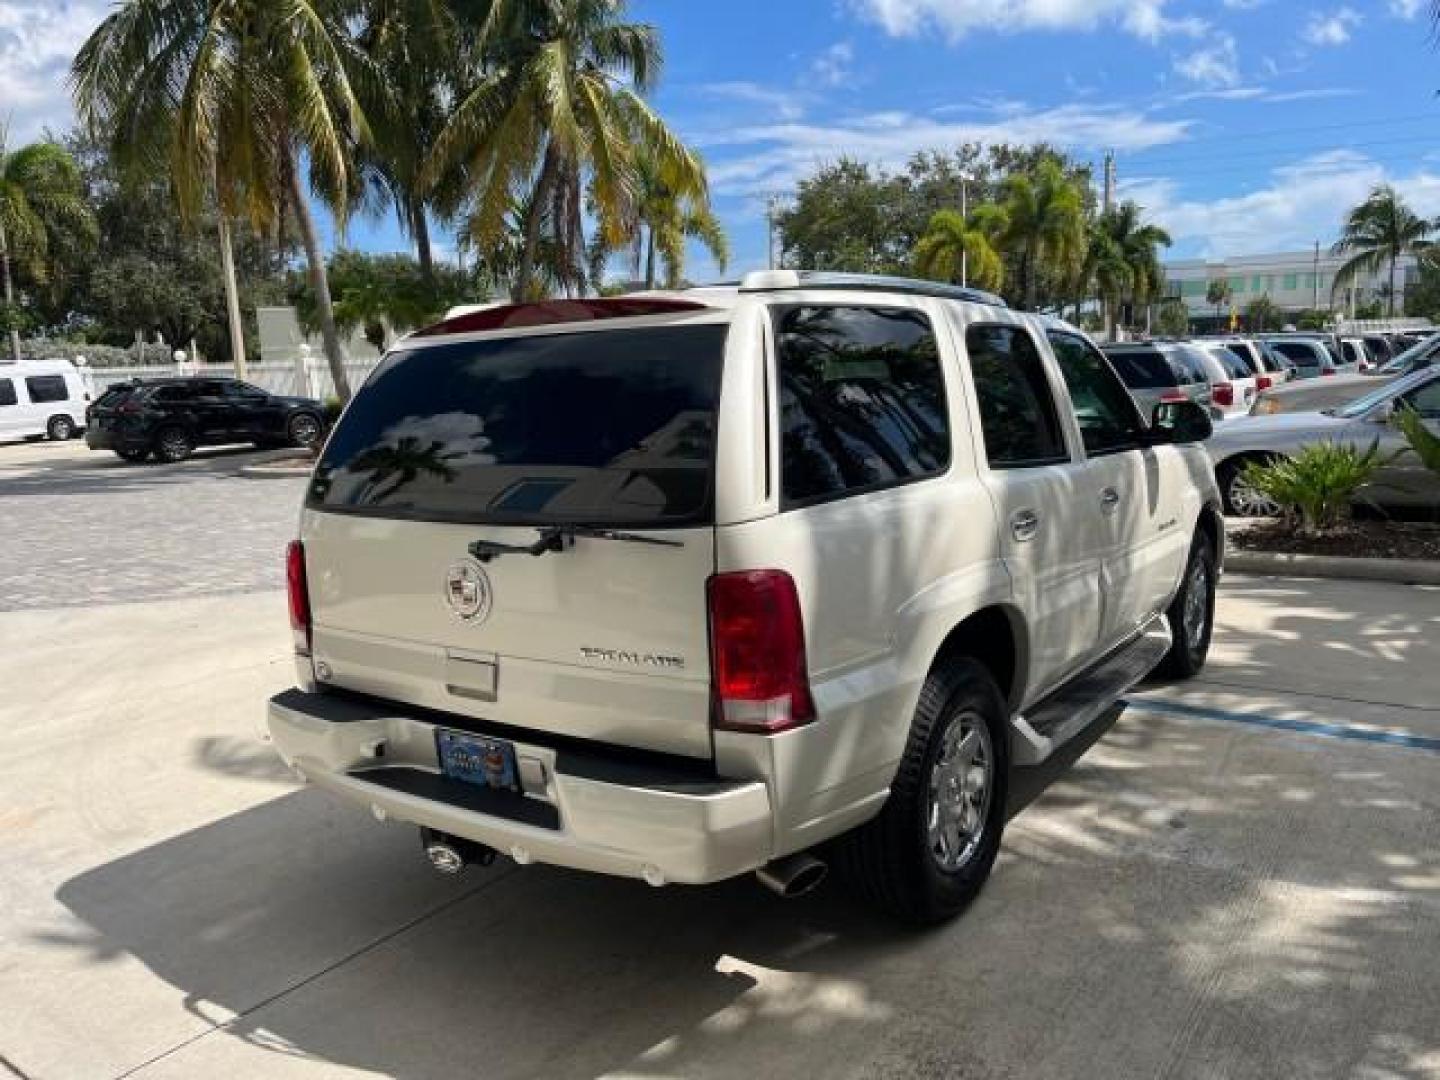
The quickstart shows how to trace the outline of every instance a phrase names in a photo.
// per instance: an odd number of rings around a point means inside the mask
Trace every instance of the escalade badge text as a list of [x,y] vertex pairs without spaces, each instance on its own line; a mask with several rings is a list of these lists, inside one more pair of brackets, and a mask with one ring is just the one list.
[[594,662],[652,667],[675,670],[685,668],[685,661],[683,657],[588,646],[581,646],[579,651],[583,659]]
[[474,560],[466,559],[454,563],[447,569],[444,586],[444,594],[446,602],[456,616],[467,621],[483,621],[490,613],[492,602],[492,590],[488,576],[482,567]]

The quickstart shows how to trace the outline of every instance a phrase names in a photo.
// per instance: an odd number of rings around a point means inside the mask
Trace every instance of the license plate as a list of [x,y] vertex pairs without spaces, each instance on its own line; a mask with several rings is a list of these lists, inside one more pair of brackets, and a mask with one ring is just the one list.
[[520,791],[514,746],[506,741],[439,729],[436,734],[437,750],[442,772],[445,776],[493,789],[516,792]]

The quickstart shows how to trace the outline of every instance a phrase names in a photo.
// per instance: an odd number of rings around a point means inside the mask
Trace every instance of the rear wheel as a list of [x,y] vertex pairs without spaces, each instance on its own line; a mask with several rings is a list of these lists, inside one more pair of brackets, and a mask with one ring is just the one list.
[[294,445],[307,448],[312,447],[318,443],[321,433],[321,425],[318,417],[309,413],[300,413],[290,419],[287,430],[290,440]]
[[1198,674],[1205,664],[1212,635],[1217,581],[1214,549],[1209,538],[1198,532],[1193,541],[1181,587],[1167,612],[1167,619],[1173,635],[1172,647],[1156,668],[1158,674],[1177,679],[1188,679]]
[[837,867],[868,900],[903,920],[918,924],[933,924],[955,916],[973,900],[990,874],[1004,829],[1009,760],[1005,703],[990,673],[973,660],[961,659],[931,673],[924,685],[903,756],[887,802],[879,816],[838,841]]
[[1254,486],[1244,475],[1248,464],[1267,464],[1270,458],[1248,457],[1225,462],[1219,469],[1217,478],[1228,514],[1244,517],[1272,517],[1280,515],[1283,508],[1274,500]]
[[158,432],[155,441],[155,454],[161,460],[167,462],[179,462],[189,457],[194,447],[193,441],[187,432],[177,427],[167,427]]
[[47,437],[53,441],[67,441],[75,435],[76,426],[72,418],[63,414],[51,417],[47,425]]

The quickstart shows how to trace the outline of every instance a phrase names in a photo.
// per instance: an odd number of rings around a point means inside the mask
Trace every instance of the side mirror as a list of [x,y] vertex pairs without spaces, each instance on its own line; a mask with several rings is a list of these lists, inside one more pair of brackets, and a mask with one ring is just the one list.
[[1389,425],[1394,421],[1396,413],[1394,401],[1384,401],[1375,406],[1367,415],[1367,421],[1379,425]]
[[1162,402],[1155,407],[1150,427],[1151,443],[1158,445],[1203,442],[1213,434],[1213,422],[1207,409],[1192,401],[1177,402]]

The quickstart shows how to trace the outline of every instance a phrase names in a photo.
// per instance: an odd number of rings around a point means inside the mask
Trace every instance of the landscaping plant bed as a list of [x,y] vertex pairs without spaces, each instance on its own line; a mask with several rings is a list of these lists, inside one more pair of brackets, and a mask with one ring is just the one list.
[[1295,534],[1279,520],[1256,521],[1232,532],[1230,542],[1239,550],[1273,553],[1364,558],[1440,560],[1440,525],[1371,521],[1353,521],[1318,535],[1307,536]]

